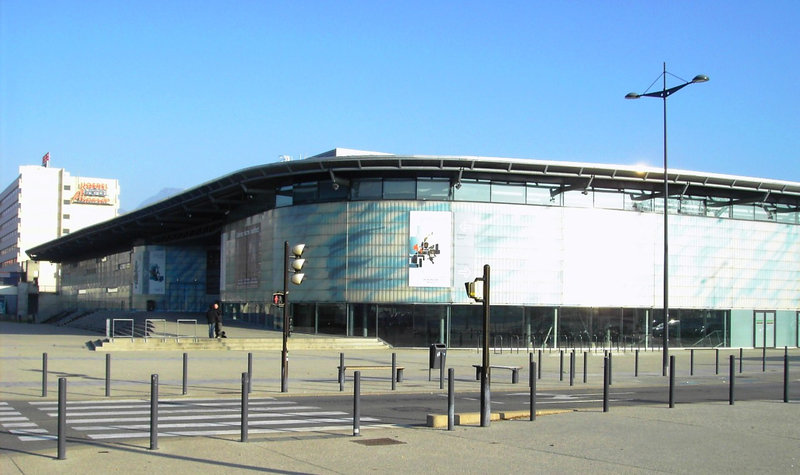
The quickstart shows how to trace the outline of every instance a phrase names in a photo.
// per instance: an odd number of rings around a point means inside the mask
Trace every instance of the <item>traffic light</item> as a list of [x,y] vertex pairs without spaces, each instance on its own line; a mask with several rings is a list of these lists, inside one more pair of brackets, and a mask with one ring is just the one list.
[[477,278],[472,282],[465,282],[467,296],[471,298],[477,302],[482,302],[484,294],[483,289],[483,285],[484,283],[482,278]]
[[272,303],[277,306],[282,307],[284,304],[284,296],[283,292],[276,292],[274,293],[273,294],[273,298]]
[[301,284],[304,278],[304,273],[301,272],[303,265],[304,267],[305,259],[301,258],[306,244],[297,244],[291,248],[292,259],[291,264],[291,268],[294,273],[292,274],[291,278],[291,282],[297,285]]

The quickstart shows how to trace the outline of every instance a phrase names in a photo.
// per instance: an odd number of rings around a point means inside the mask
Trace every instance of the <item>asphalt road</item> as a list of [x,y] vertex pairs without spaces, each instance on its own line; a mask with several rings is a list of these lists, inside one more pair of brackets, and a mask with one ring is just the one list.
[[[354,397],[351,388],[349,393],[337,395],[270,397],[248,397],[248,433],[257,434],[316,432],[351,432],[353,427]],[[151,400],[134,398],[106,400],[68,400],[65,420],[66,436],[70,442],[121,441],[150,438],[151,418]],[[241,435],[241,396],[226,398],[165,398],[158,401],[158,437],[218,436],[235,438]],[[360,396],[360,430],[396,426],[424,426],[428,414],[447,414],[447,392],[396,393]],[[0,420],[6,430],[0,433],[0,446],[13,450],[35,450],[40,446],[52,445],[58,434],[58,401],[13,401],[0,403]],[[537,410],[603,411],[603,388],[574,387],[536,392]],[[698,381],[685,378],[676,379],[674,389],[674,405],[728,401],[730,387],[726,377],[719,376]],[[738,376],[735,382],[735,401],[783,400],[783,380],[775,374]],[[668,377],[661,386],[609,388],[609,408],[640,405],[668,405],[669,397]],[[519,384],[518,390],[491,391],[491,411],[529,411],[530,390],[526,384]],[[475,413],[480,411],[480,393],[474,391],[456,392],[454,406],[455,413]]]

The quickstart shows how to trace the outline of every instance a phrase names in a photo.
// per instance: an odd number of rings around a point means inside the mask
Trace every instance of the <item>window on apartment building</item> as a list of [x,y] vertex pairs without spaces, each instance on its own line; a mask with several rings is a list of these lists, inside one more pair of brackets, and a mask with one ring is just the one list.
[[63,214],[62,217],[62,219],[70,219],[70,214]]

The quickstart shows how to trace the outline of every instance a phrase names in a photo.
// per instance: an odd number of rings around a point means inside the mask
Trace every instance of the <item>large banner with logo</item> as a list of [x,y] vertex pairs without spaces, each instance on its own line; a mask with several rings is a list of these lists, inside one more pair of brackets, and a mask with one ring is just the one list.
[[451,287],[452,247],[452,219],[451,212],[427,211],[410,211],[409,216],[409,252],[408,257],[409,279],[409,287]]

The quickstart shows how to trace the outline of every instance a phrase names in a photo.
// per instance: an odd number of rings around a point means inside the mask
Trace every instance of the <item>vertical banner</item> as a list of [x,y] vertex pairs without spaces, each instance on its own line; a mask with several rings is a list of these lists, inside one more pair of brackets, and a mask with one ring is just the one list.
[[409,216],[409,254],[408,258],[409,278],[409,287],[451,287],[452,247],[452,217],[450,212],[428,211],[410,211]]
[[136,246],[134,250],[133,264],[134,268],[133,285],[133,293],[137,295],[148,294],[157,294],[161,295],[165,294],[165,258],[166,252],[163,247],[154,247]]
[[148,276],[149,294],[157,294],[161,295],[165,294],[165,257],[166,253],[163,248],[154,248],[149,251],[150,255],[149,257]]

